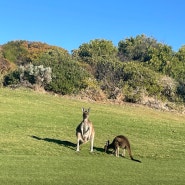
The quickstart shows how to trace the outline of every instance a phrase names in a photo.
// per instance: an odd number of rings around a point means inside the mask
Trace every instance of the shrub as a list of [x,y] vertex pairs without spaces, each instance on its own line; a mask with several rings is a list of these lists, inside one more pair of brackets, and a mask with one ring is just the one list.
[[43,65],[37,66],[35,66],[31,64],[28,65],[24,67],[25,66],[21,66],[20,68],[21,73],[20,75],[23,79],[24,81],[24,78],[28,79],[28,82],[31,76],[33,78],[32,83],[34,83],[40,86],[40,87],[43,86],[43,87],[48,84],[52,81],[52,76],[51,78],[52,71],[50,67],[43,67]]
[[33,64],[27,64],[29,65],[22,66],[22,65],[16,70],[12,72],[5,76],[4,80],[4,84],[5,86],[10,85],[16,85],[21,84],[25,86],[29,85],[30,86],[35,84],[40,87],[44,87],[49,83],[50,83],[52,79],[51,76],[52,72],[50,67],[48,67],[44,68],[43,65],[37,66],[31,65]]
[[128,62],[130,63],[126,63],[124,69],[124,82],[132,89],[137,92],[143,92],[143,91],[147,92],[149,96],[152,95],[159,96],[161,91],[161,88],[159,83],[158,82],[160,75],[144,66],[140,63],[132,62]]
[[161,94],[167,98],[167,99],[171,101],[175,100],[177,89],[177,82],[172,78],[167,76],[163,76],[159,79],[159,83],[161,86]]
[[53,71],[52,79],[53,79],[51,83],[47,85],[46,89],[52,91],[56,92],[54,93],[59,93],[64,95],[66,94],[70,94],[79,92],[82,89],[87,87],[85,80],[89,75],[86,70],[82,68],[79,64],[73,61],[63,61],[58,64],[55,64],[52,69]]
[[141,100],[144,94],[145,96],[146,94],[147,93],[143,91],[145,90],[139,87],[135,88],[134,88],[126,83],[123,88],[124,100],[124,101],[134,103],[139,103]]
[[20,74],[18,70],[14,71],[4,76],[3,85],[5,86],[12,85],[16,85],[20,83]]

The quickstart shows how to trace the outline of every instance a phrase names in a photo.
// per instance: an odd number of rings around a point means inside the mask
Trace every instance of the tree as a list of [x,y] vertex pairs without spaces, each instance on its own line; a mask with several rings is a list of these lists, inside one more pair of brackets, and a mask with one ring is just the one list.
[[26,59],[27,61],[28,51],[24,44],[27,42],[25,41],[12,41],[2,46],[2,49],[3,57],[9,61],[14,63],[18,65],[25,63]]
[[174,53],[171,47],[167,45],[159,43],[157,48],[151,48],[148,50],[148,54],[150,59],[147,61],[147,65],[153,70],[157,72],[159,72],[168,75],[169,71],[169,65],[171,60],[172,62],[174,55]]
[[179,61],[184,62],[185,64],[185,45],[183,45],[176,54],[177,58],[178,56]]
[[150,37],[146,37],[145,35],[139,35],[135,37],[131,37],[124,40],[121,40],[118,44],[118,48],[119,56],[120,60],[124,62],[127,61],[139,61],[144,62],[149,60],[150,58],[149,54],[148,56],[148,51],[150,48],[154,48],[158,47],[158,44],[156,40]]
[[85,62],[89,64],[93,64],[98,62],[98,61],[102,59],[109,60],[114,60],[117,56],[117,48],[113,45],[112,41],[110,41],[102,39],[94,39],[96,40],[92,40],[88,43],[85,43],[80,46],[77,50],[73,50],[72,53],[73,57],[74,57],[78,60]]

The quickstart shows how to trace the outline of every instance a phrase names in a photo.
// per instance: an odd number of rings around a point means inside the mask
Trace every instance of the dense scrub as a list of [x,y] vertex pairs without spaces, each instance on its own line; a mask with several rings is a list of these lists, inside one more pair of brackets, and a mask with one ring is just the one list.
[[[85,94],[93,99],[109,99],[119,101],[126,101],[135,103],[150,104],[159,104],[167,105],[171,107],[180,103],[183,105],[185,100],[185,47],[183,46],[175,53],[170,46],[158,42],[153,38],[142,35],[138,36],[128,38],[119,42],[117,47],[110,41],[102,39],[96,39],[81,45],[70,54],[65,49],[55,46],[51,46],[45,43],[22,41],[12,41],[5,44],[0,47],[0,79],[1,85],[8,86],[25,86],[33,88],[37,87],[60,94]],[[99,98],[93,98],[93,97],[102,96]]]

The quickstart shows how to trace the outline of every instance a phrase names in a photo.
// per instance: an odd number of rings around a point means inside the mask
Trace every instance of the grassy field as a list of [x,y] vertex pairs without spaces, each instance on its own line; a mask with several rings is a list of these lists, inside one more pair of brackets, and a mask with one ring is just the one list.
[[[181,185],[185,183],[185,164],[184,160],[185,152],[185,116],[179,114],[159,111],[150,109],[142,106],[105,104],[83,101],[62,97],[38,93],[27,90],[20,90],[0,89],[0,185],[64,185],[90,185],[107,184],[146,185]],[[93,153],[89,153],[90,143],[81,146],[81,152],[76,152],[76,142],[75,129],[82,119],[81,107],[91,107],[90,118],[94,124],[96,133]],[[130,160],[126,151],[126,158],[121,157],[117,158],[113,155],[103,153],[103,147],[107,139],[111,140],[118,134],[123,134],[129,138],[134,158],[141,160],[142,164]]]

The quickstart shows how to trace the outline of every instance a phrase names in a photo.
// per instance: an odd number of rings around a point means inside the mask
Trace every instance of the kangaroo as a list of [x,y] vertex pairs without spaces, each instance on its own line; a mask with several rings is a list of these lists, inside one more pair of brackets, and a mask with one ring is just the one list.
[[90,108],[86,110],[83,107],[82,109],[83,115],[83,119],[81,123],[77,126],[76,130],[77,142],[77,147],[76,151],[79,151],[79,148],[80,144],[87,143],[90,139],[90,151],[93,152],[93,148],[94,138],[95,133],[94,128],[92,123],[89,119],[89,116]]
[[125,157],[125,149],[127,149],[130,157],[131,159],[132,160],[137,162],[141,162],[140,160],[134,159],[131,153],[131,150],[130,143],[127,137],[126,137],[122,135],[119,135],[115,137],[111,144],[109,144],[109,139],[106,143],[104,147],[105,152],[106,152],[110,149],[113,149],[115,153],[116,157],[119,157],[119,148],[122,148],[123,150],[122,156]]

